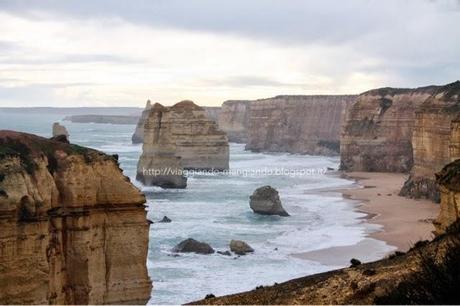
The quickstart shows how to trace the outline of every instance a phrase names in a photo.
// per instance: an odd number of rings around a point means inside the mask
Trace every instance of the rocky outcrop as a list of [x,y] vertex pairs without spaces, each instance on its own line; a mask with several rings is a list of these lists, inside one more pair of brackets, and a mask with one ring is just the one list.
[[94,115],[90,114],[88,115],[78,115],[66,116],[63,121],[70,121],[76,123],[87,123],[108,124],[132,125],[137,123],[139,116],[111,115]]
[[135,304],[146,303],[151,294],[151,283],[147,274],[146,262],[148,243],[148,227],[144,206],[145,198],[129,181],[118,166],[116,158],[97,151],[28,134],[0,130],[0,304]]
[[238,255],[247,255],[245,254],[250,253],[254,252],[254,249],[247,244],[246,242],[238,240],[231,240],[230,244],[229,245],[231,251]]
[[412,304],[458,304],[458,265],[460,245],[459,226],[429,242],[420,242],[406,254],[400,253],[372,263],[365,263],[351,267],[308,276],[269,286],[258,286],[255,290],[220,297],[210,296],[202,300],[191,303],[197,305],[335,305]]
[[401,191],[400,195],[416,198],[426,198],[439,202],[440,197],[439,193],[439,189],[435,181],[435,173],[441,170],[444,166],[450,162],[460,158],[460,80],[437,89],[416,111],[412,140],[414,163],[409,180],[405,184]]
[[149,99],[146,104],[145,108],[142,113],[140,118],[138,120],[134,134],[132,136],[132,143],[134,144],[139,143],[143,143],[144,137],[144,126],[149,114],[152,107],[151,102]]
[[439,87],[433,86],[414,89],[406,89],[384,88],[369,91],[360,95],[347,111],[341,138],[341,169],[348,171],[394,172],[410,172],[413,163],[412,137],[415,121],[415,112]]
[[68,139],[69,138],[69,134],[65,126],[64,126],[57,122],[54,122],[52,128],[52,137],[63,136],[64,136]]
[[[170,113],[167,108],[157,102],[151,109],[147,118],[144,124],[144,138],[143,151],[138,163],[136,179],[148,186],[158,186],[164,188],[185,188],[187,180],[183,173],[183,168],[181,164],[181,157],[176,155],[177,150],[175,140],[172,135],[172,122]],[[163,117],[164,113],[168,115]]]
[[321,155],[339,155],[341,125],[344,112],[347,106],[355,100],[356,96],[324,95],[322,96],[278,96],[273,98],[257,100],[250,103],[248,137],[246,149],[257,152],[263,151]]
[[441,199],[440,208],[440,214],[434,224],[436,228],[436,234],[443,234],[449,226],[460,220],[460,159],[459,159],[445,166],[440,172],[436,174],[436,180],[440,190]]
[[205,111],[208,118],[218,123],[219,118],[221,111],[221,107],[214,107],[204,106],[203,108]]
[[265,215],[270,215],[289,216],[282,206],[279,196],[278,191],[270,186],[264,186],[259,188],[254,191],[253,195],[250,196],[250,207],[255,213]]
[[181,242],[173,248],[172,252],[179,253],[188,253],[207,254],[212,254],[215,252],[214,250],[209,244],[195,240],[195,239],[190,238]]
[[144,139],[143,152],[138,164],[137,178],[145,184],[171,188],[185,188],[185,179],[182,172],[183,169],[206,170],[212,170],[221,171],[229,168],[229,148],[226,134],[217,128],[217,124],[206,116],[204,109],[190,101],[183,101],[171,107],[165,107],[157,103],[151,109],[144,126]]
[[230,142],[242,143],[246,143],[248,138],[249,116],[249,106],[251,102],[247,100],[230,100],[223,103],[221,109],[218,119],[219,128],[226,132]]

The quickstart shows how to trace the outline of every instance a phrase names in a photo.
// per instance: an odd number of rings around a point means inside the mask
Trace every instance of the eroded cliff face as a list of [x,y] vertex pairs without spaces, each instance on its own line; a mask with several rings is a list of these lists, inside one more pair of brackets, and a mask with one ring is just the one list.
[[459,220],[460,220],[460,159],[459,159],[445,166],[440,172],[436,174],[436,181],[440,189],[441,200],[440,209],[441,207],[440,213],[437,219],[434,223],[437,235],[445,232],[447,228]]
[[425,101],[416,111],[412,140],[414,163],[409,180],[405,184],[401,191],[400,195],[416,198],[428,198],[437,202],[439,201],[439,189],[435,181],[435,173],[441,170],[445,165],[454,160],[460,158],[460,127],[458,119],[460,115],[460,82],[458,81],[437,89],[430,98]]
[[146,104],[146,106],[139,119],[134,133],[132,136],[132,143],[134,144],[139,143],[143,143],[144,135],[144,125],[147,118],[152,107],[151,102],[149,99]]
[[157,103],[151,110],[144,126],[144,140],[143,151],[138,164],[137,178],[146,185],[156,185],[167,188],[185,188],[186,181],[182,174],[182,169],[207,170],[214,170],[221,171],[229,168],[229,150],[228,141],[225,133],[218,129],[216,122],[208,118],[204,109],[190,101],[182,101],[171,107],[165,107]]
[[343,96],[328,96],[278,96],[273,98],[257,100],[250,103],[248,137],[246,149],[257,152],[263,151],[276,152],[283,152],[320,155],[335,155],[339,154],[341,125],[345,108],[355,100],[356,96],[349,95]]
[[0,130],[0,304],[66,304],[145,303],[149,298],[151,291],[151,283],[147,275],[146,262],[148,242],[148,227],[144,206],[145,198],[122,173],[115,158],[94,150],[42,138],[34,135]]
[[252,101],[244,100],[228,100],[230,101],[225,101],[222,105],[218,120],[219,128],[226,132],[230,142],[242,143],[246,143],[248,138],[249,116],[249,106]]
[[348,171],[393,172],[409,172],[413,164],[412,136],[415,122],[415,112],[439,87],[433,86],[414,89],[405,89],[383,88],[369,91],[359,95],[356,102],[352,104],[346,113],[341,139],[341,169]]

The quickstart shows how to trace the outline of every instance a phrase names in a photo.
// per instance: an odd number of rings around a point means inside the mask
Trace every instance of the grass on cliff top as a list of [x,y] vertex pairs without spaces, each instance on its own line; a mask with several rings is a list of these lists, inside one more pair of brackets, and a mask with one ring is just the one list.
[[458,221],[447,230],[451,237],[446,244],[442,254],[428,255],[424,253],[417,247],[413,251],[419,256],[421,263],[421,270],[402,281],[397,287],[376,299],[376,304],[387,304],[432,305],[438,304],[445,305],[460,304],[460,221]]

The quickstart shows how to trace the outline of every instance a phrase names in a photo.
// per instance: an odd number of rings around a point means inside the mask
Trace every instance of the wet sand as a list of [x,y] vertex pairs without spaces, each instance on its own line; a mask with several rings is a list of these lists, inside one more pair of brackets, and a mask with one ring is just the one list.
[[[399,191],[408,176],[404,174],[386,173],[351,172],[346,174],[346,177],[357,181],[361,188],[339,190],[347,198],[361,202],[357,209],[367,214],[366,222],[382,225],[383,227],[381,231],[369,234],[369,238],[385,241],[389,245],[396,247],[400,251],[406,251],[418,241],[433,238],[434,227],[432,223],[439,213],[439,205],[428,200],[416,200],[398,196]],[[336,247],[294,255],[298,257],[319,262],[329,265],[347,265],[341,258],[361,258],[365,261],[365,254],[375,245],[366,239],[356,245],[352,246]]]

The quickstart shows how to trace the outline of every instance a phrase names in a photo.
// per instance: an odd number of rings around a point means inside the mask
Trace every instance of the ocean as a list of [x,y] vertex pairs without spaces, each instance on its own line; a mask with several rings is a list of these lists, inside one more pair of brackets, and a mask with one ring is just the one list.
[[[334,190],[342,188],[357,188],[353,181],[340,178],[337,172],[328,169],[338,169],[340,158],[277,153],[269,154],[246,152],[242,144],[230,144],[230,164],[231,172],[222,174],[199,174],[189,177],[187,189],[181,190],[165,190],[155,187],[145,187],[135,181],[136,165],[143,146],[131,144],[131,136],[135,127],[131,125],[90,124],[62,122],[69,130],[71,142],[96,149],[111,154],[118,154],[121,167],[126,175],[146,194],[147,200],[148,219],[155,222],[166,216],[172,219],[172,223],[155,223],[151,225],[147,267],[153,283],[153,290],[149,304],[179,304],[203,298],[208,294],[221,295],[250,290],[260,285],[270,285],[298,277],[340,268],[298,258],[295,254],[337,246],[353,246],[366,239],[369,233],[380,230],[379,226],[366,223],[365,215],[357,210],[357,203],[343,198],[341,193]],[[4,113],[0,111],[0,128],[28,132],[50,138],[52,123],[62,121],[63,115],[54,115],[30,113]],[[208,243],[216,250],[224,251],[229,249],[228,245],[231,239],[244,240],[256,250],[253,254],[239,257],[235,256],[186,254],[175,255],[170,251],[176,244],[189,237]],[[249,206],[249,197],[255,189],[265,185],[270,185],[279,191],[281,200],[290,217],[264,216],[254,214]],[[393,249],[382,241],[371,239],[374,246],[372,253],[363,254],[364,261],[377,260]]]

